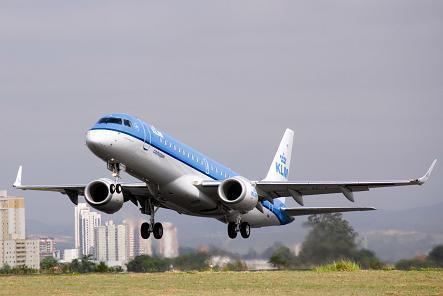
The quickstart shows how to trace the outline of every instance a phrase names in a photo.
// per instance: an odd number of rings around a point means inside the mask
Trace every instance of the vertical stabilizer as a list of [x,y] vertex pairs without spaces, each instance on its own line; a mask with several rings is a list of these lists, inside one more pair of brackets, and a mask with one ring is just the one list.
[[288,181],[288,176],[290,167],[292,148],[293,143],[294,131],[290,129],[286,129],[277,151],[272,162],[268,172],[264,180],[265,181]]
[[[286,129],[277,151],[272,162],[268,172],[264,180],[262,181],[288,181],[288,178],[291,160],[292,148],[293,143],[294,131],[290,129]],[[286,198],[279,198],[284,204]]]

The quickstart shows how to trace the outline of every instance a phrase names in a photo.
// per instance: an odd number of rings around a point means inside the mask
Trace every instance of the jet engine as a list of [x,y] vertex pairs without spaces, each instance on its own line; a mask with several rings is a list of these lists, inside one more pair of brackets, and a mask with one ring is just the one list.
[[105,213],[110,214],[114,213],[121,209],[123,205],[124,201],[124,197],[122,192],[118,193],[117,192],[111,193],[111,185],[114,186],[114,182],[108,179],[103,178],[90,182],[85,188],[84,196],[88,204],[94,208]]
[[219,185],[218,190],[218,194],[223,203],[233,210],[237,210],[241,212],[247,212],[253,209],[257,205],[258,201],[258,196],[257,192],[255,188],[250,181],[242,177],[234,177],[225,180]]

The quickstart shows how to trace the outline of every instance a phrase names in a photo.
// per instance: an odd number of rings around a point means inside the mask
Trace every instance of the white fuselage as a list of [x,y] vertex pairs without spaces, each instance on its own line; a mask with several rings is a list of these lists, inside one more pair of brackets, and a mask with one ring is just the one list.
[[[112,130],[97,129],[88,131],[86,139],[87,146],[97,156],[106,162],[116,162],[124,165],[127,173],[140,180],[146,182],[152,195],[160,200],[166,207],[181,213],[197,216],[212,217],[224,222],[235,221],[239,214],[235,212],[226,214],[222,209],[219,201],[199,190],[195,185],[204,180],[211,180],[209,177],[185,163],[138,139],[126,133]],[[280,225],[279,221],[273,212],[265,207],[263,213],[256,209],[252,210],[245,214],[241,214],[241,220],[249,223],[251,227],[256,227]]]

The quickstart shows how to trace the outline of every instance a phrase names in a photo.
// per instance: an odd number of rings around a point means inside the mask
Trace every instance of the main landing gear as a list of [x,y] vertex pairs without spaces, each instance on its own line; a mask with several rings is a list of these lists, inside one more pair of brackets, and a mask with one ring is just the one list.
[[141,236],[143,239],[147,239],[149,238],[151,233],[153,233],[155,239],[161,239],[163,235],[163,228],[162,224],[158,222],[153,224],[151,223],[145,222],[143,223],[142,224],[140,230]]
[[246,239],[247,238],[249,238],[250,234],[250,227],[249,223],[245,222],[237,223],[239,222],[232,222],[228,223],[228,234],[229,238],[234,239],[237,237],[237,233],[240,232],[241,236]]
[[141,224],[140,231],[141,236],[144,240],[149,238],[151,233],[153,233],[154,238],[157,239],[161,239],[163,235],[163,228],[162,224],[158,222],[156,224],[155,219],[155,212],[156,212],[158,208],[154,210],[154,207],[152,203],[150,197],[145,203],[145,208],[143,212],[144,213],[149,215],[150,217],[150,222],[145,222]]

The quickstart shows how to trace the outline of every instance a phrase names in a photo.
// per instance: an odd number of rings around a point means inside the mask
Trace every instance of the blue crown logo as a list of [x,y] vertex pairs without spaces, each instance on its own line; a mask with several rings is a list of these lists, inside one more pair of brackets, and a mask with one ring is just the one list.
[[281,163],[286,164],[287,160],[286,155],[285,157],[284,152],[281,156],[280,154],[280,159]]

